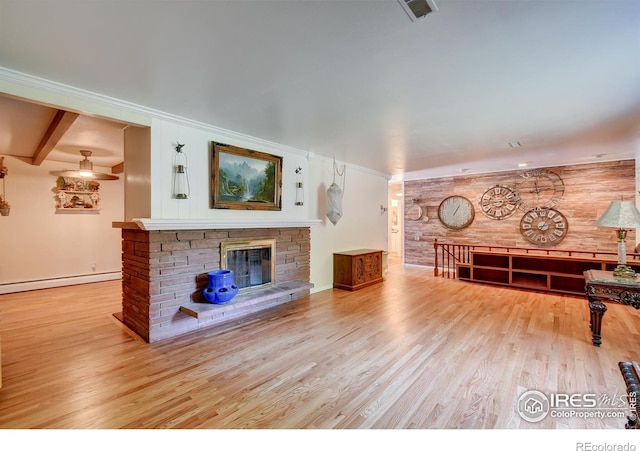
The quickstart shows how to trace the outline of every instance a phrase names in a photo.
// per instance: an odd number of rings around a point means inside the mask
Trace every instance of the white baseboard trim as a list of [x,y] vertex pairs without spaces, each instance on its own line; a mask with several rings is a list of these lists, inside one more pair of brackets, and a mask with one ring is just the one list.
[[117,280],[122,278],[122,274],[119,270],[118,272],[112,272],[87,275],[30,281],[0,284],[0,294],[5,294],[42,289],[90,283],[113,280]]

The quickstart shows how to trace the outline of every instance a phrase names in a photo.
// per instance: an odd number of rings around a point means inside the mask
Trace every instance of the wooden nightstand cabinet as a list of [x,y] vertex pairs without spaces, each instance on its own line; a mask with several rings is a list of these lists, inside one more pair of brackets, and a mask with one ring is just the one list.
[[333,287],[352,291],[360,289],[383,281],[383,273],[382,250],[368,249],[360,249],[343,252],[334,253],[333,260],[333,268],[334,280]]

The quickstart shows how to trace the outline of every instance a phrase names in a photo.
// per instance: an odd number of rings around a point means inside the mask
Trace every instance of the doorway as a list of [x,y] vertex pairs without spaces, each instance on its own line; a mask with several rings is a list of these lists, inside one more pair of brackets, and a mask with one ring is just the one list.
[[403,203],[403,187],[402,183],[389,183],[388,196],[389,226],[388,235],[389,239],[388,246],[390,258],[402,261],[403,253],[403,214],[404,210]]

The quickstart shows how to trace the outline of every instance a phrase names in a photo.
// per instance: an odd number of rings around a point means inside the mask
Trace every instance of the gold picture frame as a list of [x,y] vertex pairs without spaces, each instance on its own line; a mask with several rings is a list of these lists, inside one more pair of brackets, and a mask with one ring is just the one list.
[[211,208],[222,209],[249,210],[281,210],[282,166],[282,157],[212,141],[211,146]]

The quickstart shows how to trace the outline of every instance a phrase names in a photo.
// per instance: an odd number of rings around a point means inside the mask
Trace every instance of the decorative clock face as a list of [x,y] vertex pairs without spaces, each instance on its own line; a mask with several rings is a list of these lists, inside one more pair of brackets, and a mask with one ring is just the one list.
[[438,211],[439,218],[443,225],[448,228],[454,230],[460,230],[470,225],[473,221],[475,213],[473,205],[467,198],[460,196],[451,196],[444,199],[439,206]]
[[532,209],[539,208],[554,208],[562,198],[564,194],[564,185],[562,179],[554,172],[544,169],[535,169],[523,173],[517,182],[516,190],[520,198],[520,209],[526,212]]
[[566,217],[561,213],[554,209],[533,209],[524,214],[520,223],[520,233],[525,239],[534,244],[542,246],[554,246],[564,239],[568,231],[568,223]]
[[517,209],[520,202],[520,198],[518,194],[508,186],[501,185],[497,185],[490,188],[484,192],[480,200],[480,204],[482,213],[491,219],[501,220],[509,217],[513,215]]

